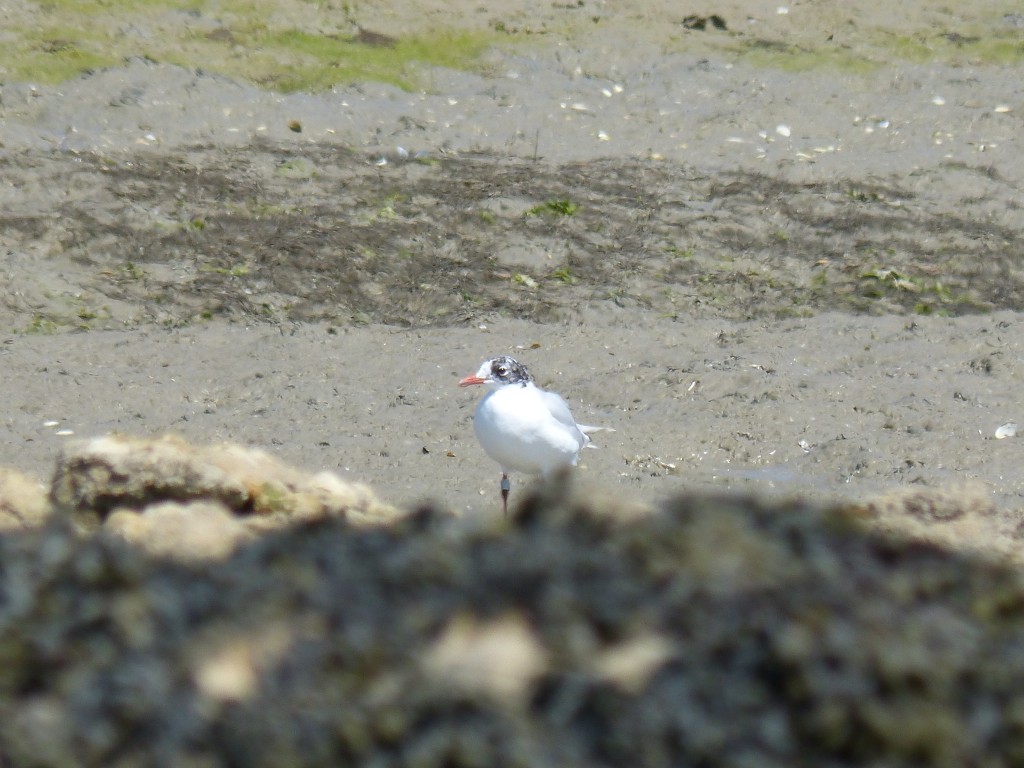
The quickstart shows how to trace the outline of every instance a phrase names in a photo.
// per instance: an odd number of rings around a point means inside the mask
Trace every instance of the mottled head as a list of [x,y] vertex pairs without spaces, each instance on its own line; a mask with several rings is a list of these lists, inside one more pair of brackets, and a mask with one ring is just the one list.
[[525,366],[510,356],[501,356],[489,360],[483,363],[475,375],[466,377],[459,382],[459,387],[466,387],[481,384],[496,386],[518,385],[525,386],[531,382],[532,378]]

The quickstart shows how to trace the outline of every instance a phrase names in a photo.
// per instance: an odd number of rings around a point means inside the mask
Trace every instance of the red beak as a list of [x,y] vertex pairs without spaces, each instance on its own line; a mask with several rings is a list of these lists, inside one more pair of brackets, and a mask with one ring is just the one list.
[[486,380],[475,375],[471,375],[461,379],[458,383],[458,387],[467,387],[486,383]]

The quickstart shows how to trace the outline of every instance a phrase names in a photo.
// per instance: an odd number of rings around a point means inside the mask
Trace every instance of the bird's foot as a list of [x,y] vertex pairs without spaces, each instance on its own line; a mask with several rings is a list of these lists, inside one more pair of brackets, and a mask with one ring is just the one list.
[[503,514],[507,515],[507,504],[510,491],[510,481],[507,475],[503,473],[500,484],[503,506]]

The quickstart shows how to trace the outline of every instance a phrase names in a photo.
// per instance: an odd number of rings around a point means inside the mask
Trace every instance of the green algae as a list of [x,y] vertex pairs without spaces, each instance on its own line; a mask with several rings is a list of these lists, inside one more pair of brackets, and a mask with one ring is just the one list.
[[424,30],[411,37],[393,38],[381,35],[352,35],[353,26],[344,14],[314,11],[303,29],[290,24],[287,17],[273,14],[284,3],[187,3],[110,1],[73,3],[66,0],[56,0],[39,9],[39,16],[12,21],[5,30],[7,43],[0,52],[0,80],[55,84],[100,68],[114,66],[131,57],[205,69],[283,91],[315,91],[359,81],[383,82],[408,90],[430,86],[425,72],[434,66],[467,71],[482,69],[481,58],[491,46],[511,38],[494,31]]

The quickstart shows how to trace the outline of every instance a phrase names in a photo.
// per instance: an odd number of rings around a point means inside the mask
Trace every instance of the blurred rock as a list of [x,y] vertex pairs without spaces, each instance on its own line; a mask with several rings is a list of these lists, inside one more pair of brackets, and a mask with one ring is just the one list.
[[1024,578],[1020,572],[922,542],[881,536],[852,514],[799,503],[771,504],[747,498],[692,496],[676,499],[657,512],[616,517],[607,502],[599,512],[556,481],[526,499],[515,515],[472,526],[426,509],[388,526],[357,527],[327,514],[237,541],[230,554],[198,563],[155,557],[130,544],[140,524],[165,532],[202,516],[222,525],[246,520],[221,500],[147,501],[138,515],[120,497],[107,511],[109,535],[79,536],[62,515],[40,527],[0,534],[0,765],[67,766],[344,765],[634,767],[690,765],[845,766],[1016,765],[1024,756]]
[[164,502],[150,505],[139,512],[120,507],[111,513],[103,526],[103,530],[143,549],[153,555],[174,557],[184,560],[200,560],[226,557],[241,543],[255,538],[244,522],[235,516],[223,505],[217,502],[195,501],[186,503]]
[[946,487],[910,486],[893,488],[851,507],[850,511],[871,523],[872,528],[888,536],[927,543],[1018,566],[1024,564],[1021,542],[1024,537],[1024,514],[1020,511],[1001,511],[996,508],[990,490],[978,482],[969,482],[955,486]]
[[[397,510],[380,502],[368,487],[343,481],[330,473],[310,474],[283,464],[260,450],[233,445],[195,447],[174,436],[143,439],[115,435],[70,443],[59,458],[50,496],[55,510],[72,518],[83,529],[92,530],[107,520],[116,509],[141,513],[153,505],[171,502],[183,505],[181,513],[198,510],[210,519],[211,503],[246,521],[246,527],[261,531],[299,520],[338,516],[360,524],[388,522],[398,517]],[[121,521],[116,525],[121,533],[137,540],[144,528]],[[204,506],[192,507],[190,502],[203,501]]]
[[49,516],[46,488],[39,480],[13,469],[0,468],[0,531],[32,527],[42,524]]
[[492,697],[501,703],[510,705],[523,700],[547,667],[546,651],[533,630],[522,616],[507,615],[485,623],[478,622],[473,616],[458,615],[448,624],[441,636],[426,652],[423,659],[425,670],[437,680],[482,697]]

